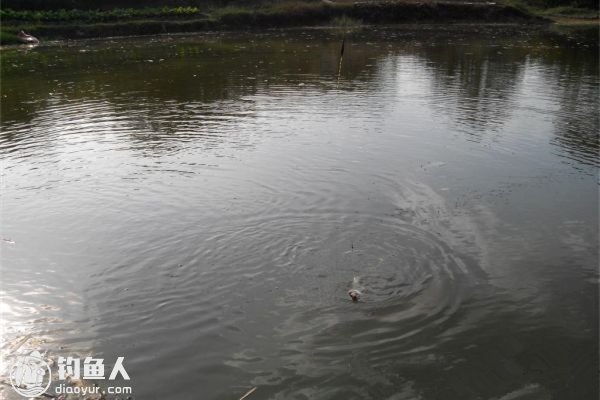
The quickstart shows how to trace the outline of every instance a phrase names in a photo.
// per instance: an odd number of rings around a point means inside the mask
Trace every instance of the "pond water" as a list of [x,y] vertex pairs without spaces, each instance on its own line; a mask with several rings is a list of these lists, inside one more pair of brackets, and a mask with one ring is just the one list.
[[[108,372],[118,356],[123,356],[131,385],[134,399],[237,399],[253,387],[258,387],[249,399],[588,399],[598,397],[598,139],[599,81],[598,45],[581,37],[556,34],[537,29],[453,27],[364,29],[347,35],[340,69],[341,35],[331,30],[300,30],[87,41],[2,50],[1,115],[2,200],[0,233],[3,351],[8,359],[28,345],[49,356],[103,357]],[[355,284],[363,294],[355,304],[346,293]],[[16,396],[5,380],[0,396]]]

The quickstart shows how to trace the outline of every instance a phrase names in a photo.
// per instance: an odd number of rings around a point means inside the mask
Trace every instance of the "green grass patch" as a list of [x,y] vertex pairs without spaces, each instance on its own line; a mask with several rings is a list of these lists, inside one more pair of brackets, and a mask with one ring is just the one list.
[[598,11],[584,8],[568,6],[560,6],[546,9],[542,11],[542,15],[551,16],[564,16],[584,18],[598,18]]
[[242,15],[245,16],[254,13],[254,10],[248,8],[236,6],[229,6],[225,7],[219,8],[211,10],[210,15],[211,19],[217,20],[221,20],[223,18],[228,18]]
[[344,33],[349,33],[361,29],[363,25],[363,23],[361,20],[350,17],[346,15],[341,15],[343,16],[333,18],[330,23],[331,26]]
[[319,3],[298,1],[292,1],[281,3],[259,5],[253,8],[245,7],[231,6],[215,9],[210,12],[211,19],[226,26],[231,27],[235,26],[272,27],[308,25],[314,25],[324,23],[330,20],[334,13],[339,13],[340,8],[333,8],[330,6]]
[[0,31],[0,45],[2,45],[19,44],[20,42],[17,37],[17,32],[8,31],[8,30],[3,29],[1,30]]
[[289,14],[294,15],[317,11],[326,7],[331,7],[318,2],[290,1],[285,2],[277,3],[270,5],[266,5],[260,8],[265,12],[283,14]]
[[504,0],[504,2],[503,3],[528,14],[535,14],[535,8],[528,3],[522,0]]
[[544,2],[538,1],[513,0],[504,0],[504,4],[508,5],[532,15],[548,18],[558,16],[556,17],[588,18],[598,18],[598,9],[585,8],[574,5],[565,5],[553,7],[546,7]]
[[31,22],[42,23],[53,22],[57,23],[62,22],[87,22],[91,23],[102,22],[108,22],[120,20],[167,17],[171,18],[184,17],[198,17],[201,13],[199,8],[195,7],[162,7],[158,8],[117,8],[109,10],[91,10],[67,9],[38,11],[4,9],[0,9],[0,17],[3,21],[16,22]]

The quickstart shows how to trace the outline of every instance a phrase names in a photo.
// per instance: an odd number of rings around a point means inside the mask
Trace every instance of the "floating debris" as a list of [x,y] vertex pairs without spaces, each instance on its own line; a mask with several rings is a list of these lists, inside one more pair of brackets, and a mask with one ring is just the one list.
[[17,34],[17,38],[21,43],[28,44],[39,44],[39,39],[33,36],[26,33],[22,30]]
[[362,294],[360,290],[360,278],[356,276],[353,279],[351,288],[348,292],[348,294],[351,298],[353,302],[357,302],[360,298]]
[[348,292],[348,293],[351,298],[353,302],[357,302],[360,298],[361,294],[361,292],[355,289],[350,289]]
[[256,391],[257,387],[254,387],[251,389],[238,400],[243,400],[245,399],[255,391]]

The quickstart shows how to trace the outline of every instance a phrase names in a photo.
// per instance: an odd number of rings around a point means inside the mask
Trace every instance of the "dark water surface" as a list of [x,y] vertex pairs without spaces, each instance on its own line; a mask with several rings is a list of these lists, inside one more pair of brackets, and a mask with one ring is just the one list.
[[[1,256],[3,351],[8,358],[23,340],[53,357],[70,355],[104,357],[107,364],[123,355],[136,399],[237,399],[254,385],[259,389],[249,399],[593,399],[598,397],[598,142],[599,72],[597,43],[536,31],[489,28],[481,31],[432,27],[418,30],[369,29],[347,37],[341,75],[337,78],[340,37],[328,30],[215,34],[81,42],[2,50],[1,112],[2,201],[0,235]],[[360,303],[352,303],[346,293],[357,276],[363,293]],[[0,395],[15,396],[7,386]]]

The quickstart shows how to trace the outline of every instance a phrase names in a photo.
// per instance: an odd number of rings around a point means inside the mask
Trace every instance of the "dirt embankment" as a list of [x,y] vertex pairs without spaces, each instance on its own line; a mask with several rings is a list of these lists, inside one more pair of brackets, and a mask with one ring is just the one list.
[[388,3],[357,3],[349,5],[312,7],[283,9],[263,12],[259,11],[253,11],[233,13],[226,13],[219,19],[218,24],[230,27],[273,27],[307,25],[319,25],[327,22],[337,17],[345,16],[357,19],[369,24],[384,24],[426,22],[480,22],[484,23],[529,22],[540,22],[541,20],[512,7],[496,4],[474,3],[438,3],[432,2],[424,3],[403,3],[390,2]]
[[158,18],[154,19],[116,21],[107,23],[94,23],[75,21],[57,23],[26,21],[3,21],[4,25],[2,29],[5,37],[24,29],[42,40],[53,39],[70,39],[115,36],[189,32],[208,30],[254,29],[280,27],[329,25],[336,18],[347,17],[369,24],[428,23],[458,23],[462,22],[485,23],[543,23],[547,20],[526,13],[516,8],[495,3],[415,2],[354,3],[350,4],[328,4],[322,3],[295,3],[279,5],[277,7],[252,9],[240,8],[217,9],[210,13],[187,18],[169,19]]

